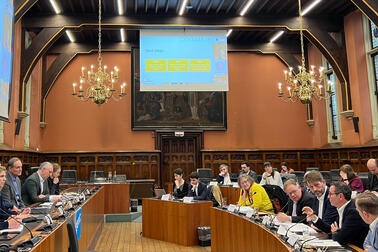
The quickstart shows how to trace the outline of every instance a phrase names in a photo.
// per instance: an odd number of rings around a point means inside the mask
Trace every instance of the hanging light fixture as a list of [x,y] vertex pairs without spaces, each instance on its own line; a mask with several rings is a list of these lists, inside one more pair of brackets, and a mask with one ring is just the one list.
[[[81,71],[80,82],[78,88],[78,92],[76,92],[77,84],[73,82],[73,91],[72,95],[77,96],[80,100],[85,101],[90,100],[99,105],[100,105],[106,102],[111,98],[116,101],[119,101],[115,96],[116,91],[114,87],[118,80],[118,73],[119,69],[115,65],[113,70],[108,73],[106,65],[102,66],[102,56],[101,39],[102,35],[101,30],[101,0],[99,0],[98,25],[98,51],[97,70],[95,71],[94,65],[91,65],[89,71],[85,72],[86,68],[82,65]],[[118,95],[120,99],[121,98],[126,95],[126,83],[120,84],[120,90]]]
[[301,0],[298,0],[299,10],[300,32],[301,56],[301,66],[298,66],[298,70],[297,74],[291,66],[289,69],[284,71],[285,79],[285,83],[287,87],[287,96],[285,97],[283,85],[282,83],[278,83],[278,87],[279,91],[278,97],[279,97],[286,101],[288,100],[294,102],[298,100],[305,104],[311,103],[313,98],[324,99],[329,98],[332,94],[333,84],[330,80],[325,87],[323,87],[324,75],[323,70],[324,70],[323,66],[318,68],[318,74],[315,70],[315,66],[311,66],[310,71],[307,71],[305,63],[304,51],[303,34],[303,29],[301,7]]

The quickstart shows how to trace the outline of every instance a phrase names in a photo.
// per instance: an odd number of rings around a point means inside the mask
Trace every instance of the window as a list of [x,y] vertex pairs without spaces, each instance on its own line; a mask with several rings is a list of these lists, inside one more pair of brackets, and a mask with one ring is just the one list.
[[333,83],[332,88],[332,95],[326,100],[328,129],[328,141],[331,142],[341,142],[341,133],[339,117],[338,102],[337,87],[337,83],[334,72],[331,65],[324,59],[324,64],[326,69],[325,72],[326,79],[324,80],[326,88],[328,81],[330,81]]
[[365,45],[367,52],[367,59],[368,73],[369,83],[370,97],[372,112],[372,116],[373,138],[378,139],[378,28],[374,24],[364,17],[365,41]]

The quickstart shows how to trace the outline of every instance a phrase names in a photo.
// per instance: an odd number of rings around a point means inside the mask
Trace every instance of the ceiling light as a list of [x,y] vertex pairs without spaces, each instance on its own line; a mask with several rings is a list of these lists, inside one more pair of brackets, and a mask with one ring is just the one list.
[[181,16],[183,14],[188,1],[189,0],[183,0],[182,3],[182,4],[180,8],[179,15]]
[[123,1],[124,0],[117,0],[118,12],[119,15],[123,15],[124,14]]
[[66,29],[66,33],[71,43],[72,41],[72,43],[75,42],[74,36],[73,35],[71,31],[67,30]]
[[55,0],[50,0],[50,4],[51,4],[56,14],[60,14],[61,11],[58,5]]
[[241,16],[245,16],[244,15],[250,7],[251,5],[254,1],[255,0],[249,0],[245,6],[243,8],[240,13]]
[[233,30],[231,29],[229,29],[226,35],[227,38],[230,34],[231,34]]
[[313,9],[315,6],[321,2],[321,0],[314,0],[311,4],[302,11],[302,16],[306,15],[309,11]]
[[271,38],[270,42],[272,43],[276,41],[277,39],[283,35],[284,31],[280,31],[278,32]]
[[124,42],[125,42],[125,39],[126,37],[124,28],[121,28],[120,31],[121,37],[121,41]]

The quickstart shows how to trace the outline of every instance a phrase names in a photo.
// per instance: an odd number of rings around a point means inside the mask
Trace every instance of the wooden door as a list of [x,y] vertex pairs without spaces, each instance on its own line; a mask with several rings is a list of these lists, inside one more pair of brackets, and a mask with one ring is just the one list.
[[182,168],[184,172],[184,179],[189,182],[189,177],[190,173],[201,167],[200,150],[202,143],[202,133],[185,133],[184,137],[175,137],[173,132],[169,133],[158,136],[158,145],[161,152],[161,184],[166,190],[168,184],[173,182],[174,178],[173,171],[178,168]]

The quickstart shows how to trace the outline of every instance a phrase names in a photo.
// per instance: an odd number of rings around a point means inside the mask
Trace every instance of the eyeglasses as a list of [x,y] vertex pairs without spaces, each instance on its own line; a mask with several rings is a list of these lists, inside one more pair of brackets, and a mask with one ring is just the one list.
[[289,195],[293,195],[299,190],[297,189],[296,189],[292,191],[287,193]]
[[330,191],[328,195],[330,196],[339,194],[341,193],[332,193]]

